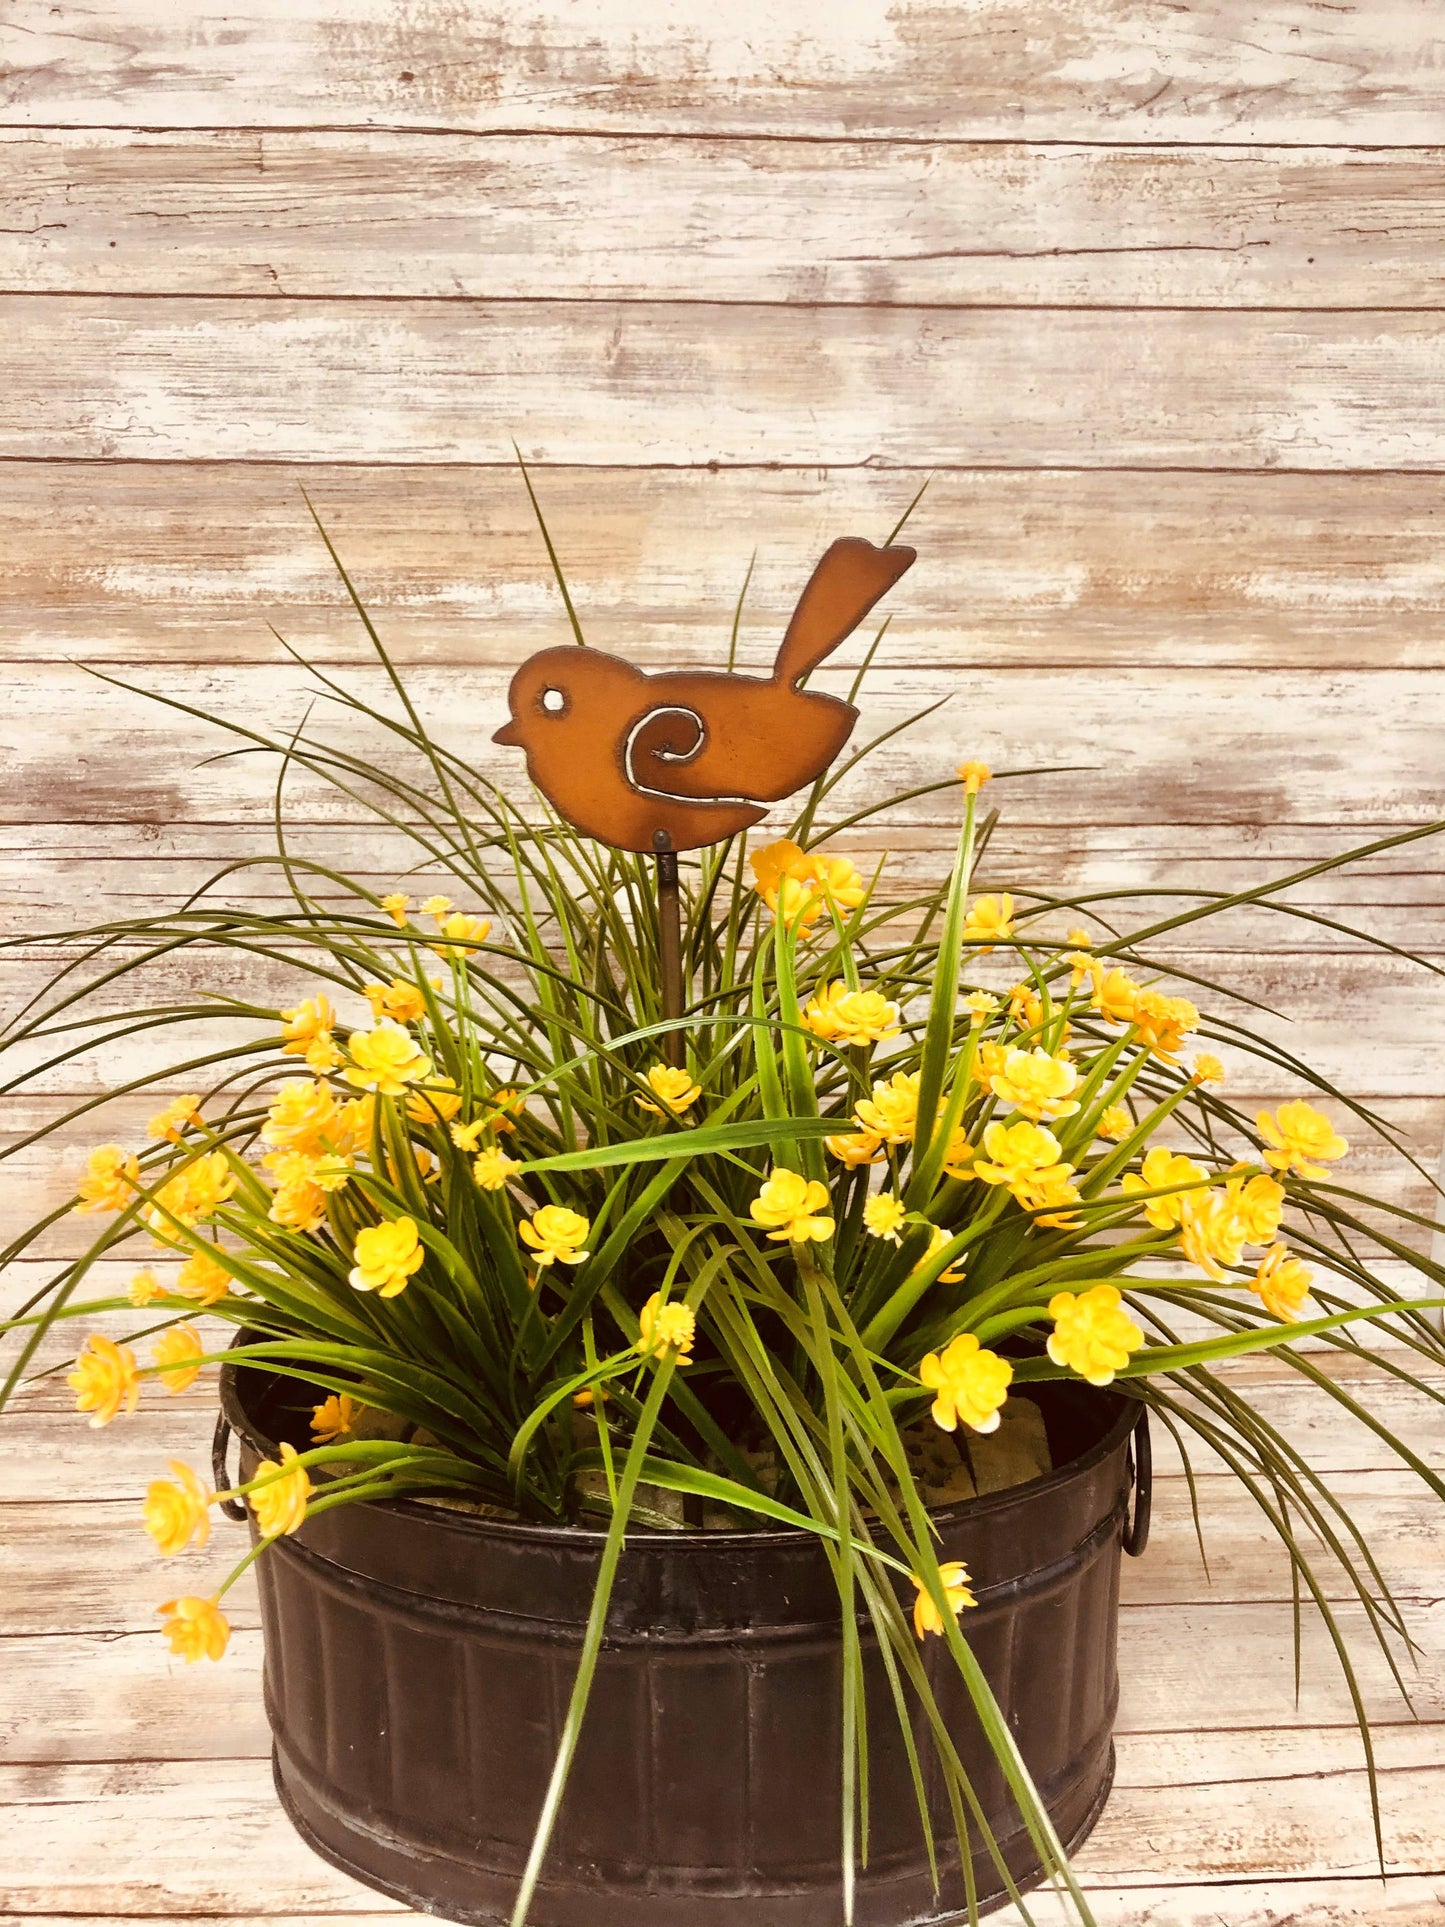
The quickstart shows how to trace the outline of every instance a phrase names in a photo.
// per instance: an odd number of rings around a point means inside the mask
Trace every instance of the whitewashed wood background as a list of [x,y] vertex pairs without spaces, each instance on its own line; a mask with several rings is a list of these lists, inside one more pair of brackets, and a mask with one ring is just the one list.
[[[718,660],[749,553],[758,551],[744,659],[766,661],[808,566],[837,533],[884,534],[926,474],[935,478],[909,530],[922,557],[899,591],[869,721],[946,692],[952,702],[886,764],[889,778],[941,774],[962,756],[1083,768],[1001,787],[996,883],[1235,887],[1445,813],[1445,19],[1437,0],[792,0],[91,0],[5,0],[0,10],[0,923],[23,931],[176,896],[265,837],[270,792],[259,770],[201,761],[220,743],[86,675],[85,664],[285,730],[306,699],[267,624],[331,667],[366,656],[298,492],[309,490],[439,731],[486,764],[510,666],[566,630],[510,451],[529,457],[591,640],[655,664]],[[0,1645],[0,1813],[19,1843],[0,1872],[0,1919],[368,1914],[369,1900],[289,1846],[263,1789],[253,1678],[172,1681],[147,1634],[154,1570],[110,1590],[133,1530],[116,1509],[165,1447],[77,1479],[63,1530],[42,1506],[63,1427],[42,1399],[31,1418],[34,1468],[4,1486],[0,1533],[23,1603]],[[1180,1533],[1133,1583],[1123,1782],[1090,1864],[1110,1924],[1419,1923],[1442,1918],[1439,1730],[1391,1726],[1385,1751],[1402,1807],[1388,1893],[1368,1880],[1357,1763],[1338,1698],[1283,1705],[1285,1623],[1248,1534],[1232,1547],[1224,1596],[1201,1589]],[[1391,1117],[1432,1164],[1445,1126],[1445,997],[1440,980],[1305,924],[1248,913],[1177,955],[1294,1014],[1282,1038]],[[1421,841],[1294,897],[1445,962],[1443,849]],[[380,878],[389,853],[304,786],[296,801],[316,853]],[[912,808],[887,835],[903,875],[941,864],[951,813]],[[1180,1620],[1253,1684],[1223,1705],[1179,1674]],[[0,1216],[11,1227],[55,1197],[62,1175],[35,1159],[11,1168]],[[1406,1511],[1407,1592],[1439,1600],[1429,1524]],[[1333,1461],[1376,1494],[1388,1535],[1395,1478],[1356,1440]],[[217,1814],[235,1863],[179,1847],[176,1818]],[[13,1008],[55,960],[0,952],[0,1000]],[[54,1096],[97,1088],[105,1067],[83,1062],[48,1081]],[[126,1842],[154,1820],[168,1846],[152,1866]],[[1439,1640],[1424,1708],[1445,1707]],[[1370,1167],[1420,1206],[1420,1181]],[[74,1683],[74,1632],[94,1690]]]

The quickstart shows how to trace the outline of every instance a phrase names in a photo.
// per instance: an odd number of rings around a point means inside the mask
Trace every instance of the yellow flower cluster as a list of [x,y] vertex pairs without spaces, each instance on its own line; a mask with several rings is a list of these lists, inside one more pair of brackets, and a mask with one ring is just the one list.
[[349,1084],[379,1095],[394,1097],[403,1095],[409,1085],[428,1078],[432,1072],[429,1061],[407,1029],[388,1020],[383,1020],[372,1029],[352,1032],[348,1045],[350,1060],[341,1074]]
[[144,1526],[163,1557],[175,1556],[192,1545],[204,1546],[210,1534],[209,1508],[215,1497],[189,1467],[173,1459],[168,1465],[176,1481],[156,1480],[149,1484],[143,1507]]
[[1061,1119],[1077,1112],[1080,1106],[1073,1096],[1080,1080],[1077,1068],[1066,1054],[1054,1054],[1041,1047],[1030,1049],[1012,1048],[1007,1051],[1001,1068],[989,1078],[989,1087],[995,1095],[1033,1121]]
[[[970,1589],[970,1577],[963,1561],[949,1561],[939,1565],[939,1575],[947,1604],[956,1618],[967,1608],[976,1607],[977,1601]],[[913,1583],[918,1590],[913,1616],[916,1635],[921,1640],[928,1634],[943,1635],[944,1623],[936,1604],[917,1575],[911,1575]]]
[[181,1167],[157,1189],[152,1202],[144,1207],[140,1215],[159,1242],[174,1242],[174,1221],[188,1228],[208,1217],[233,1195],[238,1181],[226,1154],[220,1150],[203,1154]]
[[316,1445],[331,1444],[353,1432],[357,1417],[364,1409],[348,1393],[330,1394],[313,1409],[310,1427]]
[[1328,1176],[1327,1164],[1346,1156],[1350,1146],[1334,1129],[1328,1118],[1302,1099],[1282,1104],[1274,1114],[1262,1110],[1256,1117],[1257,1128],[1266,1146],[1265,1161],[1278,1171],[1316,1179]]
[[425,1251],[420,1241],[416,1222],[409,1215],[359,1230],[353,1248],[354,1265],[348,1275],[349,1283],[358,1291],[375,1292],[385,1299],[398,1295],[424,1263]]
[[591,1228],[590,1219],[567,1207],[549,1204],[536,1211],[530,1220],[519,1225],[519,1236],[532,1252],[539,1268],[558,1262],[569,1265],[579,1264],[591,1254],[584,1247]]
[[839,980],[823,984],[801,1013],[803,1024],[816,1035],[826,1041],[854,1047],[866,1047],[896,1036],[901,1032],[899,1005],[872,990],[850,990],[845,981]]
[[833,1235],[836,1223],[828,1210],[831,1200],[827,1187],[817,1180],[809,1180],[784,1167],[775,1166],[750,1206],[751,1216],[758,1225],[765,1228],[770,1241],[799,1243],[825,1241]]
[[389,984],[368,984],[363,987],[363,992],[371,1009],[374,1021],[378,1023],[386,1019],[399,1024],[407,1024],[419,1021],[426,1013],[426,998],[414,982],[400,978],[393,978]]
[[119,1145],[107,1144],[96,1148],[89,1154],[86,1175],[78,1187],[78,1210],[82,1212],[121,1211],[132,1202],[140,1176],[138,1158],[125,1152]]
[[645,1074],[655,1102],[637,1094],[633,1101],[644,1111],[659,1116],[681,1116],[702,1096],[701,1087],[684,1068],[660,1064],[652,1067]]
[[782,922],[806,932],[811,929],[830,903],[846,914],[866,901],[867,888],[851,860],[804,851],[790,839],[781,839],[754,853],[751,860],[758,891],[766,905]]
[[1013,1376],[1013,1365],[997,1354],[982,1347],[975,1333],[963,1333],[954,1337],[941,1353],[927,1353],[918,1367],[919,1381],[936,1395],[930,1411],[934,1420],[942,1429],[953,1432],[960,1421],[980,1434],[996,1431]]
[[153,1349],[154,1363],[169,1393],[178,1394],[188,1389],[199,1375],[206,1350],[196,1331],[188,1323],[169,1328],[158,1338]]
[[216,1600],[187,1595],[165,1603],[158,1610],[167,1620],[162,1630],[169,1641],[172,1653],[189,1663],[205,1658],[216,1662],[224,1655],[229,1639],[230,1627]]
[[645,1358],[660,1359],[672,1352],[681,1364],[689,1362],[695,1340],[695,1317],[693,1311],[682,1301],[663,1302],[660,1293],[653,1293],[639,1312],[640,1335],[635,1349]]
[[1047,1345],[1049,1356],[1057,1364],[1072,1370],[1099,1388],[1111,1383],[1116,1373],[1125,1367],[1131,1354],[1145,1344],[1142,1331],[1123,1308],[1121,1293],[1113,1286],[1099,1284],[1078,1295],[1066,1292],[1053,1295],[1047,1307],[1055,1326]]
[[869,1198],[864,1206],[862,1216],[865,1229],[870,1236],[897,1244],[901,1242],[901,1233],[907,1214],[902,1200],[890,1193],[884,1192]]
[[985,1158],[974,1161],[973,1171],[985,1184],[1006,1186],[1016,1201],[1027,1210],[1052,1214],[1038,1219],[1041,1225],[1069,1229],[1076,1221],[1068,1217],[1066,1208],[1081,1201],[1072,1180],[1075,1166],[1063,1160],[1059,1141],[1049,1129],[1026,1118],[1007,1123],[996,1119],[985,1128],[983,1143]]
[[984,895],[971,904],[966,914],[963,931],[965,941],[978,946],[976,954],[981,957],[990,954],[997,943],[1011,940],[1014,933],[1014,900],[1010,893]]
[[1182,1048],[1186,1036],[1199,1027],[1199,1010],[1187,998],[1175,997],[1139,985],[1123,970],[1080,952],[1068,957],[1077,978],[1087,976],[1092,982],[1092,1008],[1110,1022],[1134,1027],[1140,1043],[1163,1062],[1173,1062]]
[[344,1054],[334,1040],[332,1033],[336,1023],[336,1013],[328,998],[321,994],[279,1014],[282,1021],[283,1053],[303,1056],[308,1067],[320,1077],[344,1063]]
[[202,1124],[198,1095],[189,1094],[175,1098],[164,1109],[149,1120],[146,1134],[153,1139],[180,1143],[185,1130]]
[[257,1481],[250,1493],[250,1503],[263,1536],[267,1538],[295,1533],[304,1522],[311,1484],[306,1468],[297,1462],[298,1455],[294,1446],[283,1442],[280,1447],[280,1462],[265,1459],[257,1465],[253,1479]]
[[133,1412],[140,1396],[135,1356],[130,1347],[117,1343],[106,1335],[92,1333],[66,1380],[76,1393],[76,1411],[91,1414],[89,1422],[93,1429],[107,1425],[122,1411]]

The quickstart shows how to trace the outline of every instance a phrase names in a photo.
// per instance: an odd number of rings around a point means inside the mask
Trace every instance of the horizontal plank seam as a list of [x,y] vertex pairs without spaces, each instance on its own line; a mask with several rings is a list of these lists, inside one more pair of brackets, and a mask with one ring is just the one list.
[[1018,135],[797,132],[570,126],[520,124],[480,128],[444,123],[380,123],[328,122],[306,123],[23,122],[0,118],[0,134],[107,133],[155,135],[233,135],[275,137],[348,134],[476,140],[573,139],[604,143],[649,142],[660,144],[755,144],[857,148],[984,147],[1010,149],[1080,149],[1150,153],[1232,150],[1265,153],[1344,152],[1435,155],[1443,151],[1439,143],[1347,141],[1253,141],[1241,138],[1188,140],[1102,139],[1083,136],[1022,136]]
[[[1299,478],[1326,477],[1363,483],[1376,478],[1421,481],[1445,476],[1445,465],[1363,467],[1260,464],[977,463],[898,463],[875,455],[852,461],[726,461],[716,458],[692,462],[554,462],[527,456],[533,475],[564,471],[613,474],[694,473],[797,473],[820,477],[845,473],[1051,476],[1060,475],[1153,477],[1159,475]],[[264,457],[176,456],[172,457],[36,455],[11,453],[0,456],[0,464],[30,467],[173,469],[188,468],[369,470],[381,474],[394,470],[459,471],[516,470],[514,458],[487,460],[411,456],[396,460],[318,456]]]

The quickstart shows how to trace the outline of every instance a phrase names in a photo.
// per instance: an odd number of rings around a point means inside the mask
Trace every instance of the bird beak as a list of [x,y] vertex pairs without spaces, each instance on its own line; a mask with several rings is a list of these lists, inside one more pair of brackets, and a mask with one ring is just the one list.
[[491,740],[497,744],[504,745],[521,746],[522,740],[516,719],[512,719],[495,733]]

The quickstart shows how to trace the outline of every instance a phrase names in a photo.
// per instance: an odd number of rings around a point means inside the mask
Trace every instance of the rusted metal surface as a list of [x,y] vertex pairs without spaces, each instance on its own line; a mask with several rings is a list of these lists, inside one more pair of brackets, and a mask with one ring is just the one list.
[[851,733],[858,710],[837,697],[799,687],[800,681],[841,643],[915,560],[915,550],[901,545],[881,549],[857,536],[833,542],[802,592],[769,678],[700,670],[647,674],[620,658],[571,645],[542,650],[518,668],[509,693],[511,719],[492,740],[525,749],[529,776],[557,811],[582,833],[615,847],[641,852],[681,851],[718,841],[758,822],[768,807],[807,784],[833,760]]

